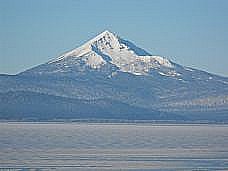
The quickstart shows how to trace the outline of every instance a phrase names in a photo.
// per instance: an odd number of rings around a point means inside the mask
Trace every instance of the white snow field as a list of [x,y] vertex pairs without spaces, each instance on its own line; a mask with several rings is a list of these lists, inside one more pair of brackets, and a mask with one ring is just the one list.
[[144,171],[228,171],[228,125],[182,125],[172,124],[168,125],[150,124],[118,124],[64,123],[0,123],[0,171],[8,170],[19,171],[44,170],[71,171],[75,170],[84,171],[90,171],[94,170],[99,171],[119,170]]

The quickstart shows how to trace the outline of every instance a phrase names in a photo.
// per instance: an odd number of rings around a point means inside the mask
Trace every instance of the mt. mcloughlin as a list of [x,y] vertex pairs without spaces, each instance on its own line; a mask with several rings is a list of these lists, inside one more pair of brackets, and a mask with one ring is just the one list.
[[207,120],[208,121],[228,121],[228,78],[215,75],[195,69],[179,65],[161,56],[155,56],[138,47],[129,41],[123,39],[108,31],[105,31],[83,45],[60,56],[46,63],[20,73],[16,75],[0,75],[0,119],[13,120],[30,120],[77,119],[116,119],[139,120],[174,120],[197,121]]

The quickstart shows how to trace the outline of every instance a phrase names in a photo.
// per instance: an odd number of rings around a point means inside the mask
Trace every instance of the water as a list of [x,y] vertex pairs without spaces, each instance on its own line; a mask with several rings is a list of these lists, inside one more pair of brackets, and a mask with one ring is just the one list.
[[20,170],[59,170],[77,170],[81,171],[94,170],[128,170],[141,171],[145,170],[160,171],[203,171],[228,170],[228,125],[180,125],[130,124],[105,124],[69,123],[0,123],[0,171],[11,170],[9,171]]

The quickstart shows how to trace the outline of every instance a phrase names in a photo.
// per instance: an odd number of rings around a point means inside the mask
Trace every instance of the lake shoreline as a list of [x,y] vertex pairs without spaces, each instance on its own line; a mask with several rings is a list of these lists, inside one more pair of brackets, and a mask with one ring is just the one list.
[[21,123],[46,124],[56,124],[54,123],[61,124],[66,124],[64,123],[70,124],[68,123],[77,124],[136,124],[163,125],[228,125],[228,122],[209,121],[204,121],[206,120],[200,121],[191,121],[163,120],[127,120],[109,119],[72,119],[74,120],[70,119],[64,120],[66,119],[61,120],[60,119],[56,120],[0,120],[0,123]]

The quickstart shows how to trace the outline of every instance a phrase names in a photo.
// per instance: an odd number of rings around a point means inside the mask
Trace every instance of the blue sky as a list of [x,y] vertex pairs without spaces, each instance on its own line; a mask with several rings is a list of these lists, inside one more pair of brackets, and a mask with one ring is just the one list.
[[187,66],[189,66],[225,76],[228,76],[228,0],[122,0],[21,0],[0,0],[0,73],[14,74],[37,65],[48,61],[66,51],[76,47],[82,44],[99,33],[107,29],[118,34],[122,37],[131,41],[155,55],[161,55],[167,57],[177,63]]

